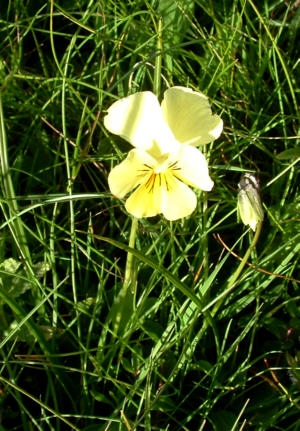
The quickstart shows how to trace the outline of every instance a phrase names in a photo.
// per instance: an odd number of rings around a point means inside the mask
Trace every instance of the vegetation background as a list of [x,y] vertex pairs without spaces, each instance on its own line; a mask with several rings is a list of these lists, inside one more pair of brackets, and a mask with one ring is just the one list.
[[[59,0],[0,0],[0,123],[1,210],[0,231],[0,430],[173,430],[231,431],[236,430],[299,430],[300,385],[299,230],[299,142],[297,101],[299,94],[299,1],[263,0],[131,0]],[[213,111],[224,119],[224,134],[206,150],[215,185],[212,192],[199,194],[199,208],[188,218],[171,223],[161,217],[139,220],[135,252],[137,287],[123,302],[118,295],[122,288],[131,222],[121,202],[109,194],[106,174],[124,157],[130,146],[103,128],[103,116],[113,101],[133,92],[153,89],[154,68],[161,59],[161,97],[167,86],[182,85],[204,92],[210,99]],[[237,184],[243,171],[255,172],[260,179],[265,218],[258,243],[242,273],[236,271],[254,236],[236,217]],[[121,315],[120,324],[116,331],[115,320]],[[230,286],[233,275],[239,278]]]

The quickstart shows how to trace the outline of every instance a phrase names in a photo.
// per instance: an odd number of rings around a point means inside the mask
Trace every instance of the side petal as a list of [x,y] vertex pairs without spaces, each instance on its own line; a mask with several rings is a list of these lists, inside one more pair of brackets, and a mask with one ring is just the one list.
[[160,143],[163,147],[165,141],[174,140],[172,133],[164,120],[161,108],[157,98],[152,92],[146,91],[144,92],[139,92],[119,100],[111,105],[104,119],[104,125],[109,131],[123,138],[132,144],[134,147],[149,151],[152,149],[155,154],[162,154],[166,151],[160,148]]
[[131,150],[128,154],[126,158],[118,165],[113,168],[110,172],[108,176],[108,184],[112,194],[120,198],[122,198],[128,193],[138,187],[142,182],[147,180],[147,167],[151,166],[157,162],[151,158],[152,157],[146,153],[140,150]]
[[214,183],[211,179],[209,175],[208,165],[206,160],[204,156],[199,149],[188,145],[183,145],[180,151],[177,156],[178,161],[177,162],[176,169],[173,174],[182,181],[190,186],[198,188],[205,191],[210,191],[213,187]]
[[199,146],[213,141],[219,137],[223,128],[223,122],[219,116],[213,115],[210,106],[208,99],[204,94],[192,90],[188,88],[176,86],[165,91],[162,103],[162,109],[165,120],[172,131],[175,137],[179,142],[195,146]]

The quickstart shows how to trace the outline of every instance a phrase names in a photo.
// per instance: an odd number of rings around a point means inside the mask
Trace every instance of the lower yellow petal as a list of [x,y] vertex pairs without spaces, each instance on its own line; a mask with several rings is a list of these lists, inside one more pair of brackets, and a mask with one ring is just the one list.
[[197,199],[195,193],[186,185],[180,181],[176,180],[172,189],[165,192],[164,197],[162,200],[162,212],[166,219],[171,221],[183,218],[189,215],[195,210],[197,203]]
[[125,206],[128,212],[138,218],[147,217],[151,217],[159,214],[163,214],[167,220],[176,220],[190,215],[196,207],[197,201],[195,193],[185,184],[173,177],[171,180],[170,177],[168,183],[163,183],[159,186],[155,187],[149,191],[149,188],[144,184],[138,187],[127,200]]
[[148,217],[152,217],[157,215],[161,213],[161,207],[160,205],[161,199],[158,192],[154,193],[148,191],[150,190],[143,184],[136,189],[127,200],[125,206],[126,210],[131,214],[138,218]]

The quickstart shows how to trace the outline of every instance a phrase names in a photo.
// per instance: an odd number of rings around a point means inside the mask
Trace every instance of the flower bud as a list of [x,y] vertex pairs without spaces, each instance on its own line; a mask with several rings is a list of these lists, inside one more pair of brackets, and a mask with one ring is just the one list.
[[255,231],[258,222],[263,221],[264,215],[259,190],[259,185],[258,181],[254,175],[250,173],[245,173],[242,177],[238,185],[239,189],[238,198],[238,212],[242,221],[245,225],[249,225],[252,230]]

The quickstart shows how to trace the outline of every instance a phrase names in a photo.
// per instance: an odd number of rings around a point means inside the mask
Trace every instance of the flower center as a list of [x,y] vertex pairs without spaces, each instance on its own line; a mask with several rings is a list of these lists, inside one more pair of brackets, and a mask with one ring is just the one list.
[[170,191],[174,187],[175,181],[179,176],[180,167],[178,165],[177,161],[170,163],[161,163],[158,167],[154,168],[150,166],[145,164],[145,169],[143,169],[143,176],[145,177],[145,181],[144,185],[148,192],[152,194],[154,190],[161,188]]

